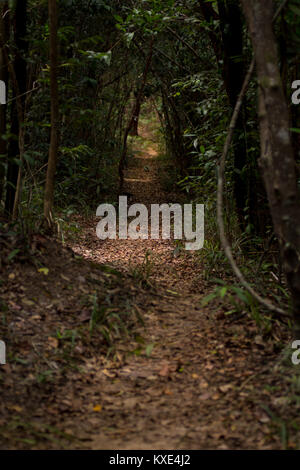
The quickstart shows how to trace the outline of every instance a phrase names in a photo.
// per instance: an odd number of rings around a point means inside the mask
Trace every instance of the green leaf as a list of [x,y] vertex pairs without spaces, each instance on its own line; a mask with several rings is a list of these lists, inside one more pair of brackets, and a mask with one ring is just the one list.
[[49,269],[45,267],[38,269],[38,272],[41,273],[42,273],[47,276],[49,273]]
[[223,286],[225,287],[221,288],[219,294],[221,298],[224,298],[227,292],[227,287]]
[[114,15],[115,20],[119,22],[119,23],[123,23],[123,20],[121,16],[119,15]]
[[215,292],[212,293],[206,296],[202,299],[201,304],[203,306],[207,305],[207,304],[217,297],[217,293]]
[[7,260],[10,261],[14,258],[16,254],[20,252],[20,249],[16,249],[14,250],[8,255]]
[[295,5],[290,5],[290,9],[297,15],[300,16],[300,7]]
[[246,304],[249,304],[249,299],[246,295],[244,291],[241,288],[235,287],[233,285],[232,289],[236,294],[239,299]]
[[145,353],[148,358],[151,354],[154,347],[154,344],[150,344],[146,346]]
[[131,33],[125,33],[126,44],[128,48],[129,47],[131,42],[132,42],[133,38],[135,33],[133,32]]

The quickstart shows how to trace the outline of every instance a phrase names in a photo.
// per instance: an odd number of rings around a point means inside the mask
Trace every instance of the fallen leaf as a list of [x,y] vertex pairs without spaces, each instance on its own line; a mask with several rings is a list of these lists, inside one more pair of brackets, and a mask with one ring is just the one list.
[[31,318],[31,320],[40,320],[41,318],[41,316],[39,315],[33,315]]
[[103,369],[102,372],[103,374],[110,378],[114,378],[116,374],[114,373],[109,372],[107,369]]
[[31,307],[32,306],[36,304],[32,301],[28,299],[22,299],[22,301],[21,299],[22,303],[26,305]]
[[53,348],[57,349],[59,344],[59,342],[57,338],[52,337],[48,337],[48,344]]
[[208,388],[209,385],[207,381],[205,380],[201,380],[199,384],[200,387],[203,388]]
[[137,399],[133,397],[132,398],[128,398],[124,400],[124,407],[127,408],[132,409],[136,407],[137,403]]
[[264,424],[264,423],[268,423],[270,422],[270,418],[266,415],[262,415],[259,419],[260,422]]
[[215,393],[212,397],[213,400],[218,400],[220,397],[221,396],[217,393]]
[[230,384],[223,384],[225,385],[221,385],[219,388],[219,389],[222,393],[226,393],[231,389],[234,387]]
[[12,405],[10,408],[10,409],[19,413],[22,412],[23,408],[18,405]]
[[168,364],[165,364],[160,371],[158,375],[162,376],[163,377],[167,377],[169,374],[169,368]]
[[201,400],[205,400],[210,399],[211,395],[209,392],[205,392],[207,393],[204,393],[198,396],[200,397],[197,397]]
[[38,269],[38,272],[41,273],[43,273],[46,277],[49,273],[49,269],[45,267]]
[[94,405],[93,410],[95,412],[101,412],[102,410],[102,405],[99,405],[99,404],[95,406]]

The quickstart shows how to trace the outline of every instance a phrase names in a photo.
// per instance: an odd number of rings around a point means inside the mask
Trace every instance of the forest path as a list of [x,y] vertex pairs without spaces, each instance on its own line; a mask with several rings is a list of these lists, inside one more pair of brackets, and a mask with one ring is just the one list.
[[[95,222],[85,229],[85,239],[72,246],[75,252],[97,263],[109,264],[126,273],[130,273],[136,281],[148,286],[143,301],[137,300],[136,307],[145,320],[146,329],[140,328],[140,344],[123,341],[118,347],[118,354],[122,354],[122,360],[108,360],[105,368],[97,372],[97,381],[89,388],[89,401],[100,404],[101,412],[81,418],[81,425],[92,441],[87,443],[87,447],[97,449],[209,449],[281,448],[276,433],[270,431],[270,419],[261,406],[268,393],[264,388],[264,381],[272,360],[270,353],[267,361],[262,347],[249,339],[257,334],[256,326],[244,318],[233,321],[225,317],[222,309],[201,308],[201,298],[209,293],[202,278],[201,265],[194,254],[181,249],[178,256],[174,256],[174,243],[170,240],[106,240],[100,243],[95,234]],[[153,130],[149,124],[140,128],[141,138],[137,139],[125,178],[125,191],[132,194],[130,203],[137,202],[146,204],[168,202],[178,202],[178,194],[166,194],[160,186],[160,164],[157,145],[153,139]],[[95,369],[95,362],[90,367]]]
[[[180,249],[172,240],[99,240],[96,235],[97,217],[86,218],[72,214],[68,225],[67,242],[72,251],[52,237],[34,233],[25,246],[17,237],[6,237],[2,245],[4,262],[15,249],[18,253],[12,262],[0,265],[1,308],[0,337],[7,341],[8,363],[0,368],[0,449],[7,449],[223,449],[279,449],[283,447],[295,448],[299,444],[288,434],[284,419],[290,408],[281,368],[274,369],[278,362],[277,339],[268,341],[262,337],[254,320],[243,312],[227,316],[226,302],[214,302],[203,307],[200,302],[215,286],[205,280],[199,254]],[[164,164],[159,155],[154,123],[144,120],[140,130],[141,137],[134,139],[134,148],[125,177],[125,191],[131,194],[129,203],[181,203],[180,195],[164,190],[162,185]],[[144,318],[145,328],[136,318]],[[115,327],[124,330],[118,335]]]

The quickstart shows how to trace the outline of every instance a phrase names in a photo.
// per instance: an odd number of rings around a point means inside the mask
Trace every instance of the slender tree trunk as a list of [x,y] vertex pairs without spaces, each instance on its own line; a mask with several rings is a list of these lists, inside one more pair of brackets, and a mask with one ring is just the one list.
[[[220,67],[220,64],[223,59],[223,54],[221,42],[218,34],[211,28],[210,28],[208,32],[209,37],[214,51],[217,62],[218,68]],[[199,5],[202,15],[209,24],[212,21],[220,19],[218,15],[215,11],[211,3],[207,3],[203,0],[199,0]]]
[[180,113],[177,107],[173,97],[169,93],[168,89],[165,94],[167,102],[170,107],[171,129],[173,136],[173,152],[172,152],[175,157],[176,161],[181,177],[187,176],[188,159],[184,144],[184,139],[182,126],[182,122],[180,118]]
[[[26,39],[27,9],[27,0],[17,0],[13,28],[14,26],[14,30],[16,50],[13,64],[8,64],[11,82],[12,94],[13,101],[11,107],[11,131],[12,137],[8,144],[8,159],[7,182],[7,186],[5,208],[7,213],[16,217],[19,199],[21,194],[21,179],[23,159],[24,129],[23,130],[25,95],[24,94],[27,90],[27,64],[25,59],[28,49],[28,43]],[[19,156],[20,165],[17,165],[14,160]]]
[[137,101],[136,104],[136,106],[134,112],[134,119],[131,131],[130,130],[130,135],[134,136],[138,136],[139,117],[140,115],[141,105],[141,101]]
[[[218,5],[220,17],[220,23],[224,55],[224,61],[223,74],[228,97],[233,110],[242,86],[245,74],[243,55],[243,27],[240,8],[235,0],[218,0]],[[245,137],[244,118],[243,113],[241,113],[236,124],[236,130],[234,152],[234,166],[235,170],[233,175],[234,181],[234,195],[239,222],[241,227],[245,228],[245,214],[244,210],[247,204],[248,192],[248,187],[244,170],[247,162],[247,149]]]
[[278,55],[275,37],[272,26],[272,21],[274,10],[273,0],[241,0],[247,20],[255,54],[259,87],[259,113],[261,148],[260,165],[262,170],[275,232],[280,244],[282,264],[292,296],[295,334],[299,339],[300,331],[300,195],[297,185],[296,166],[294,152],[289,131],[290,124],[289,119],[288,107],[283,90],[278,63]]
[[12,72],[12,80],[16,93],[16,109],[19,131],[18,137],[19,155],[19,163],[17,181],[13,207],[12,218],[14,221],[18,218],[19,204],[21,199],[24,159],[25,127],[25,108],[26,98],[25,94],[27,90],[27,63],[25,57],[28,51],[28,42],[26,38],[27,30],[27,0],[17,0],[16,11],[16,23],[17,39],[16,43],[18,50],[18,54],[20,57],[16,63],[16,68]]
[[19,133],[19,128],[17,112],[16,106],[16,102],[14,100],[11,104],[10,119],[10,130],[11,136],[8,142],[8,164],[7,168],[6,189],[5,206],[5,210],[8,215],[12,215],[15,196],[18,174],[18,166],[15,162],[14,159],[18,157],[19,151],[19,147],[17,137]]
[[[243,25],[240,7],[236,0],[218,0],[218,4],[220,27],[220,33],[218,34],[214,31],[210,31],[210,38],[217,60],[219,67],[222,60],[221,71],[226,91],[231,107],[233,110],[242,86],[245,74],[243,51]],[[250,198],[250,205],[255,203],[257,196],[251,186],[249,187],[245,173],[245,169],[247,162],[247,145],[245,135],[245,121],[247,120],[243,114],[240,114],[235,128],[234,151],[234,165],[235,171],[233,175],[234,191],[234,196],[239,223],[242,229],[245,229],[245,214],[244,210],[247,204],[248,195]],[[199,0],[200,7],[205,20],[209,23],[216,18],[217,14],[211,4],[207,3],[203,0]]]
[[[4,49],[6,46],[9,36],[9,21],[8,2],[4,2],[3,6],[0,9],[0,34],[1,38],[0,63],[0,80],[4,82],[7,90],[8,86],[8,73],[7,54]],[[4,181],[5,175],[4,158],[7,153],[7,144],[5,139],[3,139],[3,135],[6,133],[7,117],[7,107],[6,104],[0,105],[0,202],[3,194]]]
[[57,0],[48,0],[50,32],[50,70],[51,120],[51,132],[49,153],[44,200],[44,216],[49,225],[51,225],[53,220],[52,215],[54,195],[54,185],[58,151],[58,125],[59,113],[58,90],[58,35],[58,23]]
[[138,136],[138,131],[139,119],[142,101],[143,101],[143,95],[140,96],[140,99],[138,99],[138,97],[139,93],[137,89],[134,94],[135,94],[135,107],[133,111],[133,122],[132,127],[130,133],[131,136]]

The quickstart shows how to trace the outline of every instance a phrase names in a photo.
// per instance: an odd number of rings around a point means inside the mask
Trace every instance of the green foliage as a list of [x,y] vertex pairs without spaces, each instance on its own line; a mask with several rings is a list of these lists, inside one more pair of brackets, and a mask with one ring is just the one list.
[[[78,226],[71,221],[73,213],[91,214],[101,202],[112,202],[117,200],[119,181],[118,167],[123,149],[124,135],[141,82],[150,45],[154,50],[143,98],[150,100],[160,119],[159,136],[163,183],[166,190],[173,191],[175,184],[193,202],[205,204],[205,245],[198,255],[204,269],[204,278],[208,281],[216,277],[230,277],[231,269],[220,246],[216,218],[216,196],[219,160],[223,149],[232,110],[226,79],[228,73],[217,2],[207,0],[207,6],[212,6],[214,14],[210,20],[204,18],[199,2],[192,0],[184,2],[172,0],[139,0],[135,2],[112,0],[59,0],[59,65],[58,69],[60,142],[55,185],[55,221],[60,238],[77,234]],[[249,87],[242,112],[242,123],[234,136],[234,144],[228,156],[225,179],[225,219],[227,233],[238,261],[244,265],[244,272],[252,278],[259,261],[249,248],[260,252],[272,226],[257,163],[260,150],[256,109],[256,84],[254,80]],[[38,228],[43,210],[44,187],[49,147],[50,123],[50,92],[49,31],[47,1],[28,0],[29,13],[27,28],[28,53],[26,57],[31,87],[26,99],[25,128],[24,176],[21,209],[23,233],[30,233]],[[281,70],[286,91],[297,70],[300,19],[298,1],[290,0],[275,28],[281,53]],[[261,263],[259,278],[272,287],[275,296],[286,301],[285,285],[270,283],[270,271],[278,271],[277,261],[271,257]],[[131,267],[131,275],[144,286],[149,283],[153,263],[148,253],[142,268]],[[237,175],[246,188],[246,201],[240,215],[237,210],[237,196],[235,188]],[[252,52],[246,37],[246,24],[243,22],[244,34],[243,53],[235,58],[235,63],[244,63],[245,67]],[[7,155],[0,155],[0,171],[7,188],[16,184],[8,180],[8,166]],[[296,148],[300,122],[299,111],[294,108],[292,113],[291,128]],[[241,142],[246,144],[246,163],[238,168],[235,152]],[[9,125],[3,138],[10,143],[18,141]],[[11,56],[16,47],[12,33],[8,45]],[[13,155],[12,162],[20,166],[19,155]],[[10,261],[14,260],[20,253],[12,251]],[[150,117],[144,115],[141,109],[141,123]],[[9,99],[7,115],[13,110]],[[95,318],[103,314],[95,308]]]
[[[91,336],[96,332],[102,336],[108,346],[113,347],[116,340],[122,336],[129,336],[130,332],[130,327],[133,323],[133,311],[129,304],[127,309],[125,308],[121,312],[113,308],[106,302],[101,301],[96,293],[92,297],[92,306],[91,317],[89,325],[90,334]],[[142,319],[136,318],[142,323],[143,323]]]
[[142,264],[137,266],[133,264],[130,265],[129,273],[137,283],[141,285],[141,287],[147,288],[152,287],[151,285],[150,278],[152,271],[153,273],[154,265],[153,254],[151,250],[147,250],[144,260]]

